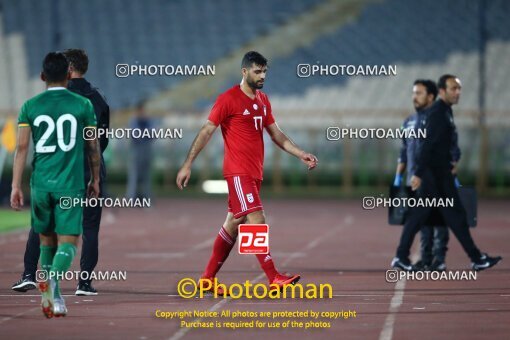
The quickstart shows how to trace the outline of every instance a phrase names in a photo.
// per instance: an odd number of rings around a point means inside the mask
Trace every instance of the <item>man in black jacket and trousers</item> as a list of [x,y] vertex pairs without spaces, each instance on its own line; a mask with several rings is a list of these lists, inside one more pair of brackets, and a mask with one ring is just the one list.
[[[84,207],[83,212],[83,232],[82,236],[83,242],[80,263],[81,270],[79,283],[75,295],[97,295],[96,289],[91,285],[90,275],[97,264],[98,260],[98,238],[102,209],[99,205],[95,207]],[[96,116],[97,128],[109,129],[109,107],[104,97],[83,77],[87,71],[89,61],[86,52],[80,49],[69,49],[63,52],[69,61],[71,78],[68,84],[68,90],[74,92],[87,98],[92,102]],[[40,254],[39,245],[39,237],[31,227],[27,241],[24,259],[24,271],[20,280],[13,284],[12,289],[16,291],[23,292],[36,288],[35,281],[35,275]],[[108,144],[108,140],[104,134],[99,138],[101,153],[100,178],[100,198],[104,193],[104,184],[106,173],[104,161],[102,155]],[[86,184],[90,181],[90,171],[87,158],[85,158],[84,166],[85,172],[85,176],[84,180]]]
[[[416,158],[416,170],[411,179],[411,186],[419,198],[453,199],[453,207],[437,207],[440,213],[472,261],[472,269],[477,270],[487,269],[498,263],[502,258],[498,256],[494,257],[481,253],[472,239],[464,210],[454,183],[454,178],[451,172],[452,168],[450,149],[452,143],[451,139],[455,128],[451,106],[457,104],[460,98],[461,90],[461,82],[456,76],[447,74],[440,77],[438,82],[439,98],[428,110],[425,121],[421,127],[426,129],[426,137],[419,146]],[[392,267],[408,271],[416,270],[409,260],[410,249],[416,234],[424,223],[431,212],[432,207],[415,207],[409,210],[409,215],[406,219],[396,255],[391,264]]]

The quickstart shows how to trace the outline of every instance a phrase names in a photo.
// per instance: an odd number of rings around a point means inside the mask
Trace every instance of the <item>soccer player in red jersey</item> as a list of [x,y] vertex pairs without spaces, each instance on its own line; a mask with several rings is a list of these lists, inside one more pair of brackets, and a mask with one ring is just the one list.
[[[265,224],[265,217],[261,200],[259,196],[263,173],[264,149],[263,132],[265,128],[275,144],[285,151],[301,160],[311,170],[315,168],[318,161],[315,156],[302,150],[281,131],[274,119],[268,97],[261,91],[267,72],[267,59],[257,52],[249,51],[242,59],[242,81],[218,97],[205,124],[201,129],[192,144],[186,160],[177,174],[176,183],[180,190],[187,186],[191,173],[192,163],[208,142],[217,127],[221,125],[224,142],[224,157],[223,174],[228,184],[228,211],[226,219],[215,241],[212,254],[201,278],[214,281],[217,273],[228,256],[235,243],[239,225],[244,223],[255,224]],[[299,275],[286,276],[279,273],[276,269],[270,254],[257,254],[256,256],[270,283],[282,287],[286,284],[294,284],[300,279]]]

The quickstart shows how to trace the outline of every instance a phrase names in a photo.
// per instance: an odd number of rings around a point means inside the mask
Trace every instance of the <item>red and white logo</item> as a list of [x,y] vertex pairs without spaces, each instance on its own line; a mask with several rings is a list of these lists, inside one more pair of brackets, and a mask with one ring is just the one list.
[[239,241],[238,244],[239,244],[238,248],[239,254],[269,254],[269,226],[266,224],[241,224],[238,228]]
[[249,203],[253,203],[254,202],[254,198],[252,193],[248,193],[246,196]]

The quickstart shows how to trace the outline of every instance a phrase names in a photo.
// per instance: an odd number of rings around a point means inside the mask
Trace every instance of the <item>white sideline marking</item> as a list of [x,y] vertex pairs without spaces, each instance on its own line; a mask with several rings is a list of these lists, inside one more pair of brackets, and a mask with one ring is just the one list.
[[[379,340],[391,340],[393,335],[394,323],[395,323],[396,315],[403,300],[404,292],[406,283],[405,279],[398,281],[395,286],[394,293],[390,304],[388,317],[387,315],[384,325],[379,337]],[[415,263],[419,257],[417,249],[411,256],[411,262]]]
[[390,304],[389,313],[386,319],[382,330],[379,337],[379,340],[391,340],[393,335],[393,331],[396,314],[399,308],[402,303],[403,299],[406,280],[400,280],[396,283],[395,287],[395,291]]

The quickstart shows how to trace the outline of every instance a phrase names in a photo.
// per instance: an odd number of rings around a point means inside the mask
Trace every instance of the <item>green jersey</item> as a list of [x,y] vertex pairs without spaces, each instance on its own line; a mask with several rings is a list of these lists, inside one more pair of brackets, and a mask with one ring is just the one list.
[[84,178],[84,128],[91,127],[96,128],[96,117],[90,100],[61,87],[54,87],[26,101],[21,109],[18,120],[18,127],[30,127],[34,144],[33,171],[31,179],[31,187],[40,191],[58,192],[62,191],[81,190],[85,189]]

